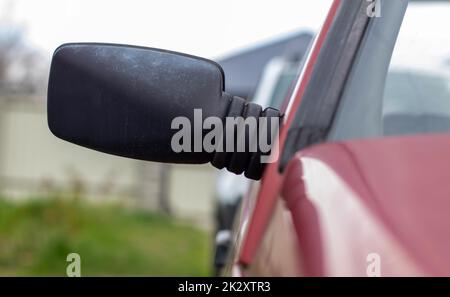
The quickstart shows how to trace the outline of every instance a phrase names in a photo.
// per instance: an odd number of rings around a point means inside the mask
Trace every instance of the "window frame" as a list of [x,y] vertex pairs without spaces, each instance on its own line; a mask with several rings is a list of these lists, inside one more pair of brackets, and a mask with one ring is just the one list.
[[367,13],[370,2],[363,0],[353,0],[351,1],[342,1],[328,33],[321,48],[309,81],[307,85],[300,104],[295,113],[294,119],[289,127],[288,133],[281,154],[279,165],[279,172],[283,171],[290,160],[296,152],[308,146],[325,141],[332,124],[348,76],[361,43],[364,37],[370,19]]

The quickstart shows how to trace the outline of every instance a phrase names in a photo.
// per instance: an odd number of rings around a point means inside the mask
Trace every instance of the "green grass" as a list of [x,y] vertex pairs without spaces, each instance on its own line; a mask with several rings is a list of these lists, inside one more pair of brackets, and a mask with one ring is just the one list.
[[18,204],[0,199],[0,275],[14,275],[23,276],[36,275],[41,276],[46,275],[65,276],[67,264],[66,258],[69,253],[78,253],[81,258],[81,276],[118,275],[188,276],[205,276],[210,274],[210,234],[164,216],[140,211],[128,210],[116,205],[95,206],[79,200],[45,199],[36,199]]

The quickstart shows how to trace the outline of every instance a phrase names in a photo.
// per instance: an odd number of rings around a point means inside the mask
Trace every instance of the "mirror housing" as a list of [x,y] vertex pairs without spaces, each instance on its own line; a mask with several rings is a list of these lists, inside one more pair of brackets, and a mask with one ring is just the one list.
[[[225,119],[240,117],[246,119],[250,117],[258,118],[263,117],[280,118],[279,112],[270,108],[263,111],[260,106],[230,95],[224,92],[224,73],[219,65],[209,60],[169,51],[141,47],[109,44],[79,43],[62,45],[54,53],[51,66],[48,89],[48,125],[54,135],[64,140],[95,150],[124,157],[150,161],[171,163],[200,164],[210,162],[217,168],[225,168],[237,174],[245,172],[247,178],[260,179],[264,165],[259,161],[262,151],[250,151],[247,144],[244,151],[235,152],[209,151],[202,149],[203,139],[210,129],[202,130],[204,120],[211,117],[219,118],[225,128]],[[173,138],[179,128],[173,120],[178,118],[193,124],[186,128],[191,132],[187,144],[183,138],[182,145],[192,146],[191,150],[176,151],[173,147]],[[258,133],[258,129],[243,128],[246,139]],[[227,143],[227,134],[223,130],[219,142]],[[196,138],[200,138],[200,146]]]

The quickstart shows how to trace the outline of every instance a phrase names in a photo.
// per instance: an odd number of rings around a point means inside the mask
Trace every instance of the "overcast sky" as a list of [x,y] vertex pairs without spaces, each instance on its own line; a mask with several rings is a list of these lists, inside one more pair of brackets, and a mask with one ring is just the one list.
[[[315,31],[319,29],[331,4],[331,0],[280,0],[272,1],[250,0],[229,0],[225,1],[209,0],[58,0],[0,0],[0,14],[11,11],[7,16],[10,20],[26,26],[29,39],[36,46],[50,53],[61,43],[80,41],[93,41],[132,44],[168,49],[211,58],[218,57],[240,48],[278,36],[286,35],[301,29],[310,29]],[[11,10],[6,9],[9,4]]]

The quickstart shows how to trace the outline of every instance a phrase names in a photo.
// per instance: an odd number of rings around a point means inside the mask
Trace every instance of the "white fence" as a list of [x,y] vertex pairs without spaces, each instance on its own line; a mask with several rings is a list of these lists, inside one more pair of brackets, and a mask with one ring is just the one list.
[[[4,103],[0,103],[0,195],[20,199],[43,196],[59,190],[74,193],[81,193],[94,201],[120,200],[127,204],[152,210],[158,210],[161,206],[168,205],[172,213],[179,217],[194,220],[204,226],[208,226],[211,221],[214,202],[213,197],[214,171],[211,166],[186,166],[164,165],[127,159],[100,153],[67,143],[54,137],[49,130],[47,125],[45,105],[17,99]],[[0,102],[6,102],[0,97]]]

